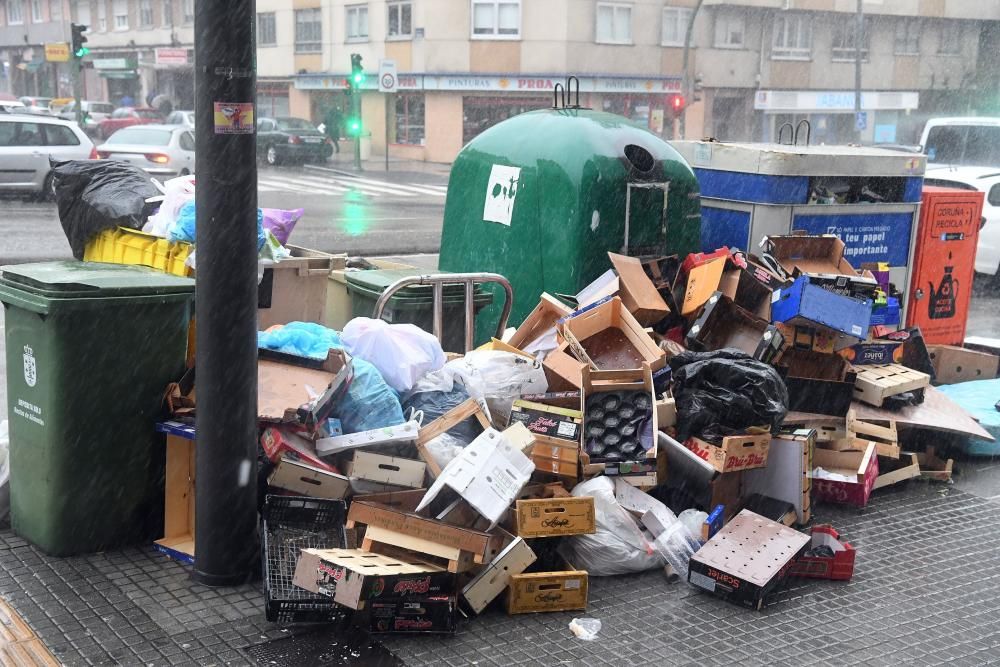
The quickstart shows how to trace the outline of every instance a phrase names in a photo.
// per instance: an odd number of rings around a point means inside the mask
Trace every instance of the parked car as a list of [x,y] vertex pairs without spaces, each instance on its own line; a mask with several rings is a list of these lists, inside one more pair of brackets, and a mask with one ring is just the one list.
[[[115,109],[114,105],[106,102],[82,101],[81,107],[85,114],[84,129],[88,134],[92,135],[97,132],[101,122],[110,117]],[[71,101],[59,109],[56,115],[65,120],[76,120],[76,105],[75,101]]]
[[322,133],[308,120],[290,117],[259,118],[257,130],[257,156],[271,165],[277,165],[287,161],[298,162],[323,162],[333,154],[333,147]]
[[992,167],[932,167],[926,171],[924,182],[929,185],[977,190],[985,193],[982,219],[977,248],[975,267],[976,272],[996,276],[1000,267],[1000,168]]
[[194,111],[180,110],[175,110],[168,115],[164,124],[173,125],[182,125],[191,128],[195,128],[195,115]]
[[45,97],[31,97],[25,96],[18,99],[25,105],[26,112],[30,113],[44,115],[50,115],[50,109],[49,105],[53,98]]
[[922,133],[921,145],[928,158],[928,165],[937,164],[957,166],[979,166],[1000,168],[1000,117],[951,117],[931,119],[927,122]]
[[18,100],[14,100],[0,99],[0,111],[7,113],[27,113],[25,105]]
[[96,159],[98,155],[89,137],[73,123],[55,118],[22,114],[0,114],[0,163],[4,167],[0,172],[0,191],[28,191],[36,193],[43,197],[51,197],[53,192],[49,156],[57,160],[82,159]]
[[195,139],[191,128],[158,124],[127,127],[117,131],[104,143],[97,147],[98,157],[127,161],[141,168],[150,174],[163,180],[192,173],[195,167]]
[[163,123],[163,116],[153,108],[122,107],[114,109],[110,116],[99,123],[98,134],[102,139],[107,139],[117,130],[135,125]]

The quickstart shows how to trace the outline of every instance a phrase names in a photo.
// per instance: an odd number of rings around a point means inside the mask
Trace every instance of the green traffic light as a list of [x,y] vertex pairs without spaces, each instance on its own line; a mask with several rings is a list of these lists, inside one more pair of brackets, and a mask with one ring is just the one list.
[[90,52],[89,48],[84,47],[77,50],[74,55],[78,58],[82,58],[89,54]]
[[361,128],[361,120],[353,118],[348,120],[348,129],[351,135],[356,135],[360,134]]
[[353,80],[355,84],[359,85],[364,82],[364,74],[360,72],[356,72],[353,76]]

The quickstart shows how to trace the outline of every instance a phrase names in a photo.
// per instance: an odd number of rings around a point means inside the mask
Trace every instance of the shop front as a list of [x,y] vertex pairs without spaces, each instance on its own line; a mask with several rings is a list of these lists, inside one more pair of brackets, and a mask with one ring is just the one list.
[[861,116],[856,118],[854,91],[783,91],[761,90],[755,94],[754,107],[760,121],[761,141],[777,141],[780,128],[787,123],[795,125],[804,120],[810,121],[811,143],[844,144],[857,141],[859,130],[861,142],[865,144],[887,144],[912,143],[913,125],[909,120],[911,112],[918,110],[919,93],[903,91],[863,91],[861,97]]
[[144,62],[146,75],[145,98],[150,101],[157,96],[167,96],[175,109],[190,110],[194,108],[194,85],[193,52],[184,47],[171,48],[155,48],[149,55],[153,57]]
[[141,81],[138,69],[138,59],[136,53],[115,57],[102,57],[93,59],[93,67],[105,84],[106,92],[104,99],[117,106],[144,106]]

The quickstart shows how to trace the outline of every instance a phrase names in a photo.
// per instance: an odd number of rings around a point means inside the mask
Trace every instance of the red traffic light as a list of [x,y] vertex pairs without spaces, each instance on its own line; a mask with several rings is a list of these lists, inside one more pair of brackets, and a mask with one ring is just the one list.
[[686,102],[684,97],[678,94],[676,95],[672,95],[669,102],[671,109],[675,112],[679,112],[683,110]]

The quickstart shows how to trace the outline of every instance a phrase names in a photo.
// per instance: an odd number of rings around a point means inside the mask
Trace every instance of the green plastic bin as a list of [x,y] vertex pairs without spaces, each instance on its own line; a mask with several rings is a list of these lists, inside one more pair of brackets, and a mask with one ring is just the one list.
[[[425,275],[428,271],[415,268],[409,269],[375,270],[351,272],[346,274],[347,288],[351,296],[353,316],[358,317],[371,317],[377,301],[388,286],[402,278]],[[430,285],[412,285],[397,292],[389,301],[383,311],[383,320],[392,323],[411,323],[428,332],[433,332],[433,291]],[[464,286],[457,283],[453,285],[445,285],[443,291],[443,319],[442,346],[446,351],[464,352],[465,303]],[[492,303],[493,295],[477,284],[474,296],[474,309],[477,314]]]
[[165,387],[183,372],[195,281],[134,266],[72,262],[49,262],[0,267],[0,298],[5,308],[8,416],[10,432],[11,518],[14,531],[50,555],[63,556],[99,551],[156,537],[162,520],[164,447],[153,430]]

